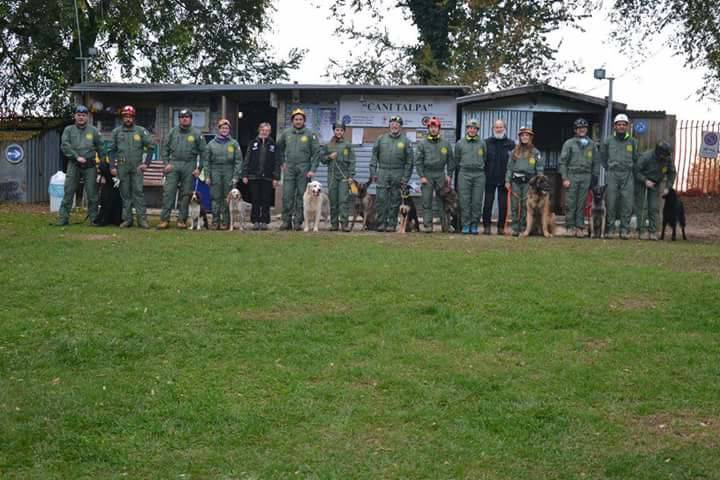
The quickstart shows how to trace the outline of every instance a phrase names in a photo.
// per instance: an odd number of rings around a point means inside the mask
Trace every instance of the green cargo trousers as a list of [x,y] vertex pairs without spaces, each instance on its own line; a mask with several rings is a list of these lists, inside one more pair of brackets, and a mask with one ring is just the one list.
[[[446,177],[443,172],[437,173],[426,172],[425,177],[428,181],[427,185],[422,183],[421,187],[423,214],[423,224],[425,228],[432,228],[433,222],[433,194],[434,194],[442,212],[444,205],[440,195],[440,191],[445,184]],[[443,230],[445,227],[443,224]]]
[[459,199],[463,226],[479,225],[482,212],[483,201],[485,190],[485,185],[486,179],[483,171],[470,171],[461,169],[458,174],[458,181]]
[[529,188],[529,183],[513,182],[511,184],[511,227],[513,233],[523,233],[527,226],[527,199]]
[[345,226],[348,222],[348,218],[351,196],[347,179],[339,175],[336,177],[330,175],[328,182],[330,206],[331,227],[338,227],[340,223]]
[[[637,224],[638,230],[641,234],[645,232],[653,233],[657,233],[657,220],[659,209],[659,198],[660,192],[659,185],[656,184],[655,188],[650,189],[644,183],[635,182],[635,213],[637,217]],[[645,224],[646,219],[648,223],[647,228]]]
[[132,208],[135,208],[138,221],[146,219],[146,208],[143,189],[143,183],[144,179],[143,172],[137,170],[137,165],[130,163],[123,163],[117,166],[120,183],[119,188],[123,204],[122,215],[123,221],[133,223]]
[[195,164],[191,162],[171,162],[172,170],[166,174],[163,189],[163,198],[161,216],[161,221],[169,221],[179,184],[180,188],[179,198],[180,202],[178,216],[178,221],[186,222],[188,215],[188,208],[190,197],[194,189],[193,186],[194,179],[192,172],[195,168]]
[[303,206],[303,197],[308,181],[306,174],[310,169],[310,164],[286,164],[286,169],[283,175],[283,199],[282,220],[284,224],[298,226],[302,224],[304,220]]
[[401,202],[400,188],[403,172],[402,170],[386,170],[380,172],[378,177],[376,203],[377,203],[377,226],[387,228],[393,230],[397,228],[398,220],[398,213]]
[[569,174],[568,179],[570,182],[570,187],[565,190],[566,196],[566,208],[565,225],[568,230],[576,228],[583,229],[585,224],[584,209],[591,181],[591,175],[587,174]]
[[229,225],[230,221],[228,207],[226,199],[230,191],[234,186],[232,182],[234,170],[233,165],[215,165],[210,167],[210,180],[211,178],[210,190],[212,202],[212,223],[215,225]]
[[88,215],[90,222],[94,222],[98,211],[98,199],[96,177],[97,173],[95,167],[82,168],[74,162],[69,162],[65,179],[63,200],[59,209],[59,219],[60,223],[64,223],[69,222],[70,212],[75,195],[81,178],[84,180],[84,191],[88,204]]
[[630,221],[632,213],[634,200],[634,180],[632,172],[608,172],[607,179],[607,191],[606,189],[608,214],[607,223],[607,233],[612,234],[615,226],[615,222],[619,217],[620,223],[620,232],[625,234],[629,233]]

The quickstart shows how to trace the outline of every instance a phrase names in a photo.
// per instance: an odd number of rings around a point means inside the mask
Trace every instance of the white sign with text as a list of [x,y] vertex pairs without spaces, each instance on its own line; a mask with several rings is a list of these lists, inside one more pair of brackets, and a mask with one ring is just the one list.
[[403,120],[403,128],[423,129],[428,119],[433,116],[438,117],[442,123],[442,128],[449,129],[455,128],[456,122],[456,108],[455,99],[448,97],[393,96],[374,96],[368,97],[356,95],[341,96],[339,108],[339,118],[347,125],[351,127],[387,127],[392,116],[399,115]]

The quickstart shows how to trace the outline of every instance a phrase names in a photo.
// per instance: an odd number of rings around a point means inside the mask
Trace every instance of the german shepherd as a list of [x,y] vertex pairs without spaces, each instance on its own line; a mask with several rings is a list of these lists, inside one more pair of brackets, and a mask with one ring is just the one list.
[[605,238],[606,223],[607,211],[605,199],[605,194],[606,186],[597,186],[591,189],[592,197],[592,204],[590,214],[590,220],[589,224],[590,230],[589,234],[591,238]]
[[460,209],[457,192],[448,185],[446,183],[440,190],[438,195],[441,199],[443,203],[443,211],[441,217],[441,223],[442,231],[446,233],[451,232],[459,233],[461,230],[461,224]]
[[526,230],[522,233],[522,237],[526,237],[531,233],[535,224],[536,218],[540,220],[540,229],[543,235],[547,238],[552,237],[553,225],[553,218],[550,211],[550,194],[551,186],[548,178],[542,174],[538,174],[530,179],[527,199],[526,204],[527,212],[527,216],[526,220],[527,224]]
[[362,230],[374,230],[376,221],[376,216],[375,195],[368,194],[368,188],[371,182],[361,183],[353,179],[352,181],[357,189],[357,195],[352,195],[352,211],[351,213],[353,217],[350,226],[350,231],[352,231],[356,222],[358,217],[362,217]]

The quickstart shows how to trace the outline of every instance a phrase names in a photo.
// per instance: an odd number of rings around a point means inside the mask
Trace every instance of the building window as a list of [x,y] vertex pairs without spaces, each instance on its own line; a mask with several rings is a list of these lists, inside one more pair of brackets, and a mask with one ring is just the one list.
[[[110,133],[115,128],[122,125],[122,119],[119,113],[112,111],[103,110],[95,113],[94,116],[94,124],[101,133]],[[156,112],[155,108],[136,108],[136,124],[146,128],[150,133],[154,133],[156,120]]]

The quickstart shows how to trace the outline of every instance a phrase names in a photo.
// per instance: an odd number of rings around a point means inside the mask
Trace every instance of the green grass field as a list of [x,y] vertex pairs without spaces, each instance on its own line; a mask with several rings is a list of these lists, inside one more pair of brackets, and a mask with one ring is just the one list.
[[50,215],[22,214],[0,207],[0,239],[4,286],[0,316],[0,478],[345,479],[720,479],[720,249],[717,244],[526,239],[432,235],[184,232],[48,227]]

